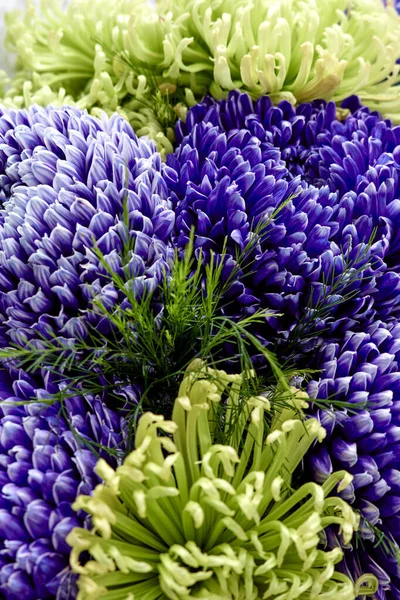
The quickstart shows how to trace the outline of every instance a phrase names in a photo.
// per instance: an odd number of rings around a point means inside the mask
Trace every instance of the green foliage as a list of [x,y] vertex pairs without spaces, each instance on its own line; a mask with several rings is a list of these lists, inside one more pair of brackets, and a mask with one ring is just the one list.
[[[110,310],[94,293],[91,310],[96,316],[96,322],[107,321],[110,331],[107,335],[101,334],[95,326],[88,325],[87,337],[73,340],[60,337],[30,341],[24,348],[16,346],[0,349],[0,360],[13,361],[32,374],[44,369],[52,372],[60,384],[60,391],[42,401],[51,404],[59,403],[61,412],[65,411],[64,400],[69,397],[107,393],[108,401],[123,411],[129,427],[135,429],[138,416],[143,408],[169,415],[180,379],[195,356],[215,367],[223,365],[249,373],[253,368],[252,357],[257,354],[265,358],[266,367],[261,374],[248,380],[248,396],[257,395],[260,389],[267,390],[272,400],[272,410],[281,410],[292,397],[288,381],[305,380],[315,372],[306,368],[300,370],[294,367],[296,351],[304,340],[319,334],[318,321],[329,316],[331,309],[354,293],[344,294],[332,302],[342,290],[351,287],[370,264],[367,258],[375,233],[355,258],[346,257],[343,272],[338,275],[333,272],[317,304],[291,333],[286,350],[287,362],[280,363],[272,352],[258,339],[256,332],[274,312],[262,309],[242,318],[229,316],[229,301],[225,300],[230,287],[242,271],[249,273],[261,238],[268,236],[268,227],[292,198],[291,196],[258,224],[243,251],[237,250],[235,266],[226,280],[221,279],[227,250],[218,255],[211,254],[205,266],[201,249],[195,258],[192,238],[182,257],[177,253],[157,290],[137,296],[127,268],[122,276],[116,274],[95,245],[91,250],[97,257],[104,282],[110,282],[118,293],[119,301]],[[121,390],[129,384],[138,385],[142,391],[139,404],[122,406]],[[317,407],[330,409],[345,408],[354,411],[363,408],[330,399],[313,401]],[[123,247],[122,264],[128,264],[135,241],[127,235],[122,237]],[[218,406],[217,422],[225,423],[225,405]],[[237,416],[230,412],[230,428],[234,428]],[[122,214],[128,232],[126,205]]]
[[[289,368],[282,369],[274,356],[258,339],[253,330],[263,324],[270,312],[261,310],[241,319],[234,319],[223,315],[225,294],[237,275],[243,261],[251,254],[258,239],[257,234],[249,242],[227,280],[223,282],[221,276],[226,252],[219,257],[212,255],[208,264],[204,266],[202,252],[195,258],[191,242],[181,259],[176,252],[169,273],[165,273],[162,284],[153,292],[145,292],[139,298],[135,293],[128,272],[121,276],[114,273],[99,250],[91,249],[97,256],[106,281],[112,282],[119,295],[119,302],[110,310],[99,298],[94,296],[91,309],[98,319],[108,321],[110,332],[106,335],[101,334],[95,326],[88,326],[88,337],[74,340],[58,337],[31,341],[24,347],[4,348],[0,350],[0,360],[13,362],[33,374],[43,370],[51,371],[60,384],[60,392],[49,397],[42,402],[53,404],[59,403],[62,411],[64,399],[78,395],[91,395],[106,392],[110,403],[124,411],[129,427],[135,429],[138,415],[143,408],[169,415],[182,375],[195,356],[213,366],[230,364],[245,373],[252,370],[252,356],[255,352],[265,357],[267,368],[262,377],[251,377],[244,385],[249,396],[258,394],[260,387],[269,391],[273,400],[276,394],[276,409],[281,408],[292,396],[288,382],[298,373]],[[132,406],[121,404],[121,390],[128,384],[139,385],[142,392],[140,402]],[[124,255],[129,254],[133,240],[125,238]],[[223,405],[215,421],[224,422]],[[235,415],[231,412],[229,416],[231,429],[235,426]]]
[[[366,518],[361,515],[361,529],[355,534],[354,541],[354,546],[356,550],[361,549],[364,551],[368,552],[368,546],[371,545],[375,548],[380,547],[382,551],[387,558],[393,558],[398,564],[400,567],[400,549],[398,545],[390,535],[381,530],[379,526],[370,522]],[[373,533],[374,541],[370,541],[366,542],[365,538],[362,534],[362,529],[366,529]]]
[[354,256],[351,247],[345,252],[342,248],[343,266],[339,273],[334,266],[323,276],[322,284],[317,299],[315,292],[311,292],[305,310],[298,323],[290,333],[288,340],[285,344],[285,354],[291,358],[302,343],[321,335],[330,328],[324,325],[334,317],[334,312],[343,305],[356,298],[358,294],[358,283],[372,278],[367,271],[373,267],[374,259],[371,249],[376,237],[376,227],[367,242],[358,249]]

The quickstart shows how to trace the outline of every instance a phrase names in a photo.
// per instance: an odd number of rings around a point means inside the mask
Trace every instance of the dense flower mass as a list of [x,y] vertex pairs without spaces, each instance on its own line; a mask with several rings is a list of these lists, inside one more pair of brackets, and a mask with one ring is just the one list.
[[[269,93],[276,101],[286,98],[295,103],[313,100],[317,98],[341,100],[357,91],[363,98],[368,98],[370,105],[382,103],[382,110],[393,113],[398,118],[398,92],[390,86],[398,81],[398,69],[395,62],[400,53],[400,48],[394,45],[400,23],[393,8],[384,7],[381,0],[332,1],[316,0],[305,3],[294,0],[283,3],[279,0],[263,1],[222,0],[214,4],[207,0],[186,2],[182,0],[174,3],[175,13],[189,11],[188,30],[194,40],[199,40],[201,49],[205,46],[213,64],[211,68],[204,60],[203,69],[213,69],[213,81],[211,91],[215,97],[222,98],[226,90],[241,89],[248,91],[255,98]],[[377,22],[380,27],[380,44],[376,46]],[[373,42],[367,45],[362,41],[373,38]]]
[[356,92],[371,106],[379,106],[384,113],[399,119],[399,68],[396,61],[400,54],[400,22],[392,5],[385,6],[381,0],[311,0],[304,2],[297,0],[217,0],[158,0],[153,7],[145,0],[117,0],[111,4],[106,0],[95,0],[89,4],[84,0],[71,0],[63,11],[62,0],[56,0],[46,5],[46,11],[32,8],[23,15],[11,15],[8,19],[8,46],[18,54],[17,72],[7,92],[9,99],[17,105],[30,104],[32,92],[36,101],[49,102],[52,97],[61,102],[75,100],[80,107],[100,106],[112,111],[120,107],[140,130],[158,132],[151,119],[143,126],[144,113],[139,103],[156,89],[177,89],[188,104],[210,91],[217,99],[233,89],[243,89],[256,98],[268,93],[276,100],[289,99],[293,104],[321,98],[339,101]]
[[[353,600],[358,593],[351,580],[334,569],[342,553],[339,548],[326,552],[317,549],[320,534],[330,523],[338,524],[345,541],[350,539],[358,520],[349,506],[338,498],[328,496],[333,487],[345,488],[349,477],[343,471],[332,475],[324,485],[309,484],[292,493],[290,486],[293,471],[314,439],[323,438],[324,432],[316,418],[302,421],[301,410],[304,406],[304,394],[295,395],[265,432],[265,413],[270,410],[269,400],[263,396],[243,399],[241,387],[245,378],[192,364],[181,385],[171,421],[149,413],[144,414],[139,421],[136,438],[136,449],[115,472],[101,461],[96,467],[106,484],[97,487],[93,495],[80,497],[74,506],[92,514],[93,532],[82,529],[73,530],[67,540],[72,546],[71,565],[80,574],[78,599],[139,597],[176,599],[193,598],[223,599],[279,597],[283,600],[339,594],[347,600]],[[239,414],[235,429],[226,429],[226,444],[218,443],[218,429],[214,425],[214,409],[224,398],[229,412]],[[79,563],[80,555],[88,550],[93,559],[84,565]]]
[[[239,278],[230,289],[228,310],[237,315],[261,307],[273,309],[283,316],[268,318],[268,328],[256,331],[269,342],[275,338],[280,355],[294,359],[299,366],[321,368],[321,377],[310,384],[309,393],[329,404],[330,400],[351,405],[345,410],[322,411],[320,416],[329,433],[327,442],[312,451],[310,459],[315,480],[322,483],[337,467],[354,473],[354,482],[345,495],[373,526],[382,525],[396,549],[398,538],[397,514],[400,510],[397,402],[399,374],[398,361],[399,222],[400,212],[400,130],[359,104],[355,97],[344,102],[338,116],[334,103],[317,102],[294,108],[285,101],[274,107],[267,97],[254,103],[244,94],[232,93],[227,101],[217,103],[209,98],[189,111],[186,123],[177,125],[178,150],[167,161],[171,171],[167,172],[176,214],[175,243],[184,248],[191,226],[195,230],[197,247],[221,253],[228,235],[226,266],[227,274],[241,251]],[[380,597],[396,598],[399,573],[395,560],[378,548],[356,556],[359,562],[364,555],[363,571],[371,569],[380,577]],[[373,531],[365,523],[360,534],[366,540],[374,540]],[[351,558],[352,574],[363,572]],[[250,247],[254,230],[257,244]]]
[[[0,236],[0,304],[2,347],[13,341],[21,346],[28,339],[44,337],[85,338],[88,323],[101,328],[102,320],[91,311],[92,299],[100,297],[108,310],[118,301],[118,293],[110,280],[109,270],[128,281],[134,280],[134,291],[139,295],[146,289],[154,289],[168,267],[168,236],[173,224],[173,213],[169,210],[160,157],[151,144],[138,140],[125,120],[117,116],[101,121],[77,109],[33,108],[24,111],[2,110],[0,119],[1,145],[0,153],[2,202]],[[2,550],[1,591],[8,600],[20,598],[22,593],[29,599],[53,598],[60,584],[60,574],[68,565],[68,547],[64,544],[67,533],[78,522],[70,507],[77,494],[90,492],[95,481],[92,474],[96,452],[103,446],[111,451],[122,444],[122,414],[111,411],[100,397],[66,399],[63,411],[32,401],[57,391],[47,380],[39,384],[25,373],[7,369],[4,373],[3,399],[13,402],[2,408],[1,431],[1,466]],[[136,391],[125,388],[124,402],[137,403]],[[15,402],[27,402],[26,406],[17,406]]]
[[[0,72],[0,599],[8,600],[262,600],[352,600],[372,594],[376,600],[400,600],[400,0],[44,0],[7,16],[6,45],[17,57],[13,76]],[[222,362],[229,373],[214,368]]]
[[69,548],[64,539],[72,529],[84,523],[84,516],[75,513],[70,507],[80,493],[90,493],[98,481],[93,469],[98,455],[103,456],[109,464],[115,465],[117,455],[123,456],[126,447],[122,417],[108,408],[101,397],[69,398],[60,405],[45,406],[44,400],[57,389],[48,374],[42,381],[42,388],[24,372],[1,371],[0,391],[2,403],[0,417],[0,595],[4,600],[44,600],[54,598],[58,590],[68,585]]
[[230,291],[231,308],[234,299],[237,315],[257,306],[270,308],[284,316],[270,319],[271,330],[264,335],[269,339],[275,334],[286,341],[327,327],[336,334],[357,324],[373,322],[377,318],[394,319],[398,312],[400,277],[396,270],[399,211],[399,154],[400,130],[350,99],[346,104],[354,112],[343,122],[337,120],[334,103],[301,104],[296,110],[285,100],[275,108],[266,96],[253,104],[248,95],[232,93],[229,100],[216,103],[209,99],[189,111],[186,123],[177,125],[178,149],[166,160],[170,169],[166,174],[176,215],[175,242],[179,247],[185,247],[191,227],[195,229],[197,247],[221,253],[228,235],[225,277],[233,266],[238,252],[242,252],[241,275]]
[[399,358],[400,346],[400,327],[397,323],[390,326],[377,322],[362,332],[348,331],[342,343],[327,343],[314,359],[315,368],[322,370],[320,379],[308,383],[309,396],[323,400],[347,403],[348,408],[331,410],[319,410],[317,414],[327,433],[326,439],[309,454],[309,466],[316,482],[323,483],[335,469],[345,469],[354,475],[352,483],[343,494],[361,514],[365,519],[362,529],[363,539],[376,542],[373,527],[379,525],[393,545],[392,549],[385,552],[374,544],[367,544],[368,553],[360,553],[357,558],[354,550],[349,555],[349,560],[361,562],[364,570],[376,573],[382,587],[381,597],[400,598],[400,569],[394,556],[396,544],[400,544],[400,408],[399,398],[400,380]]
[[[0,117],[0,174],[2,200],[0,242],[0,308],[2,333],[19,344],[37,334],[48,336],[60,333],[67,337],[85,337],[85,312],[94,297],[101,297],[106,307],[112,307],[117,293],[109,279],[108,269],[125,279],[134,280],[135,291],[140,295],[144,289],[154,289],[168,267],[168,250],[166,245],[175,218],[167,200],[167,189],[162,177],[161,158],[150,141],[138,140],[125,120],[117,115],[99,120],[75,108],[58,109],[33,107],[23,111],[3,110]],[[100,262],[98,252],[103,255]]]
[[[91,308],[93,298],[100,297],[109,310],[122,298],[110,279],[110,271],[124,278],[139,297],[145,289],[154,290],[168,271],[174,245],[184,251],[194,230],[194,246],[208,263],[212,252],[225,256],[222,277],[227,282],[233,273],[222,310],[237,319],[262,307],[276,312],[256,334],[302,368],[315,363],[322,373],[310,386],[311,396],[356,404],[357,414],[344,410],[320,413],[320,419],[328,424],[328,440],[311,454],[312,472],[317,483],[327,479],[335,468],[351,470],[355,480],[344,494],[373,526],[380,522],[397,542],[397,419],[396,415],[398,326],[400,276],[398,272],[400,131],[350,97],[337,114],[336,104],[319,101],[294,108],[285,100],[275,107],[266,96],[254,103],[248,96],[235,91],[222,103],[209,98],[189,111],[186,123],[177,123],[177,148],[164,166],[152,143],[137,139],[130,127],[120,116],[98,120],[75,108],[52,109],[3,110],[0,119],[0,153],[2,202],[0,236],[0,311],[3,344],[47,337],[85,338],[89,322],[107,333],[107,325]],[[41,557],[45,549],[56,557],[57,573],[67,565],[61,542],[83,471],[74,469],[63,515],[54,514],[60,498],[49,492],[39,497],[42,512],[20,507],[20,493],[9,484],[34,487],[35,478],[4,483],[5,509],[22,519],[24,528],[4,532],[4,590],[13,599],[14,588],[5,587],[11,570],[16,587],[27,584],[33,595],[53,592],[61,578],[35,572],[25,554]],[[72,419],[72,429],[105,446],[114,446],[122,425],[113,420],[103,432],[97,424],[114,419],[100,399],[69,400],[67,411],[58,422],[54,411],[39,406],[38,432],[20,442],[24,451],[4,447],[4,456],[20,456],[36,469],[24,454],[35,454],[41,430],[49,432],[49,454],[57,453],[59,436],[71,451],[73,436],[64,419]],[[5,429],[11,416],[19,427],[36,414],[35,404],[4,409]],[[378,573],[382,599],[390,582],[395,591],[399,574],[389,558],[384,571]],[[24,398],[41,394],[26,374],[11,372],[16,387],[22,384]],[[43,547],[30,523],[33,514],[48,521]],[[369,553],[364,570],[377,569],[379,550]],[[365,523],[360,533],[367,543],[374,535]],[[348,569],[354,574],[363,570],[354,565]]]

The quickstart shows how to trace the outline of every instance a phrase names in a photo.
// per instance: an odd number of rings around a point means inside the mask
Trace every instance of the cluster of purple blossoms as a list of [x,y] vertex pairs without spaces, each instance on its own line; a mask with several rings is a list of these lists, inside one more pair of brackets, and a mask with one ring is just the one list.
[[[285,101],[274,107],[266,96],[253,104],[246,94],[231,93],[229,100],[216,104],[211,99],[191,109],[185,125],[179,124],[177,130],[180,143],[174,155],[168,156],[166,174],[176,215],[174,243],[181,247],[186,245],[191,227],[195,227],[195,245],[221,253],[227,236],[226,278],[234,267],[237,253],[243,251],[238,280],[230,289],[230,306],[238,315],[258,307],[269,308],[284,316],[270,318],[264,337],[269,341],[276,335],[278,342],[286,342],[307,319],[316,327],[315,309],[325,302],[324,317],[318,320],[319,329],[341,336],[352,325],[396,318],[399,308],[400,276],[393,266],[397,262],[398,233],[400,214],[397,198],[400,160],[400,130],[394,129],[377,115],[358,107],[355,99],[348,103],[354,114],[344,122],[336,120],[335,104],[318,103],[302,105],[295,109]],[[329,296],[331,304],[329,311],[326,305]],[[259,232],[254,243],[254,230]]]
[[[35,335],[49,336],[84,337],[86,332],[86,309],[90,308],[92,300],[100,296],[105,306],[110,307],[117,301],[118,295],[109,277],[108,269],[120,276],[131,280],[138,295],[145,289],[154,289],[168,268],[168,239],[174,224],[174,216],[167,198],[168,191],[162,176],[161,158],[152,143],[137,139],[131,128],[123,118],[116,115],[101,121],[73,108],[61,109],[32,107],[28,110],[6,111],[0,116],[0,186],[3,192],[3,207],[0,216],[0,306],[2,339],[21,344]],[[99,251],[109,268],[99,261]]]
[[331,410],[318,410],[318,415],[327,432],[325,442],[314,447],[309,456],[307,471],[311,472],[315,481],[322,483],[336,468],[344,468],[355,477],[343,495],[366,518],[361,531],[362,539],[376,543],[375,526],[384,532],[389,550],[383,551],[378,547],[366,552],[353,551],[347,555],[348,568],[353,575],[362,572],[371,572],[376,575],[381,585],[378,598],[400,598],[400,567],[394,556],[396,547],[400,539],[400,324],[393,323],[389,326],[377,321],[362,331],[348,331],[340,343],[325,343],[314,357],[316,368],[321,370],[321,378],[308,383],[308,393],[321,401],[332,399],[343,403],[347,408]]
[[174,243],[183,249],[193,226],[196,245],[206,251],[222,252],[226,236],[225,277],[233,270],[238,253],[243,252],[237,279],[229,291],[229,310],[238,315],[261,308],[271,309],[283,316],[268,318],[265,331],[256,331],[284,357],[294,360],[298,366],[318,365],[320,373],[309,385],[309,394],[334,408],[317,411],[328,432],[327,440],[310,454],[310,467],[316,481],[322,482],[334,469],[345,468],[354,474],[354,483],[346,496],[365,518],[361,534],[366,552],[348,552],[345,566],[355,577],[362,572],[374,572],[380,581],[379,599],[400,598],[400,570],[392,554],[375,547],[374,525],[382,529],[394,551],[400,541],[400,408],[398,404],[400,385],[398,354],[400,350],[399,309],[400,273],[400,129],[364,107],[353,97],[343,102],[341,120],[333,103],[315,102],[294,108],[285,101],[274,107],[266,96],[254,103],[245,95],[233,91],[228,100],[217,103],[209,98],[189,111],[187,121],[176,126],[179,145],[174,155],[168,156],[166,175],[176,216]]
[[[124,119],[116,115],[99,120],[73,108],[32,108],[20,111],[2,111],[0,115],[0,185],[3,205],[0,216],[0,335],[2,348],[12,343],[22,346],[29,340],[71,338],[84,338],[89,325],[107,330],[107,322],[91,310],[93,299],[100,297],[105,307],[110,309],[120,300],[109,271],[130,282],[137,294],[156,288],[168,268],[171,249],[169,238],[174,222],[162,173],[164,166],[152,143],[138,139]],[[76,515],[71,506],[79,493],[89,493],[96,483],[93,468],[102,447],[109,449],[103,456],[112,462],[125,451],[123,410],[116,412],[115,396],[112,409],[106,395],[68,398],[60,404],[50,406],[43,401],[59,391],[59,387],[47,372],[36,378],[6,365],[1,373],[0,444],[0,596],[8,600],[66,598],[71,584],[68,571],[69,548],[64,540],[73,526],[82,525],[83,515]],[[139,390],[124,386],[121,407],[139,401]]]
[[125,445],[123,418],[108,408],[102,397],[70,397],[61,404],[47,405],[44,400],[58,391],[58,385],[47,372],[42,378],[33,379],[23,371],[0,371],[0,488],[0,596],[9,600],[44,600],[56,597],[62,598],[63,589],[70,584],[68,577],[69,547],[64,540],[73,527],[82,526],[84,515],[76,514],[71,505],[80,493],[89,493],[98,482],[93,469],[100,455],[113,465],[118,455],[124,456]]
[[[223,310],[236,318],[264,308],[275,312],[257,333],[283,357],[293,359],[300,368],[315,363],[321,372],[309,385],[310,396],[332,403],[335,409],[317,411],[328,433],[326,441],[311,453],[308,461],[315,480],[321,482],[336,468],[347,468],[355,477],[347,497],[366,519],[361,533],[366,552],[347,552],[345,567],[353,574],[372,570],[380,579],[379,599],[400,598],[400,574],[394,560],[374,547],[374,525],[381,527],[395,547],[400,540],[400,411],[398,407],[400,332],[397,322],[400,312],[400,130],[351,98],[342,105],[348,117],[338,120],[334,103],[316,102],[294,108],[285,101],[274,107],[266,96],[253,103],[247,95],[233,92],[225,102],[206,100],[189,111],[186,123],[177,124],[177,148],[164,165],[151,143],[137,138],[122,117],[99,120],[73,108],[3,111],[0,116],[0,184],[3,206],[0,215],[0,333],[2,345],[53,336],[85,338],[88,325],[106,326],[91,309],[93,299],[99,296],[110,309],[120,298],[107,269],[125,278],[139,296],[146,289],[154,289],[167,272],[174,247],[183,251],[194,228],[194,244],[207,262],[211,251],[224,256],[223,279],[236,274],[228,289]],[[41,400],[53,391],[54,383],[46,372],[37,380],[10,367],[2,372],[1,397],[5,400],[0,417],[0,508],[5,516],[0,534],[0,590],[7,600],[25,596],[31,600],[53,598],[68,564],[65,536],[80,518],[70,506],[78,493],[92,489],[93,445],[123,449],[123,420],[107,406],[107,397],[68,398],[64,406],[45,406]],[[98,258],[101,251],[108,268]],[[129,402],[137,400],[133,389]]]

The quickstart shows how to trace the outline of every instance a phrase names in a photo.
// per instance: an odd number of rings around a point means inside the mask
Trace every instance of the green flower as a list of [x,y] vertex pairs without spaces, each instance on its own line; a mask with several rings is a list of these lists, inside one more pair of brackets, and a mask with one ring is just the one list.
[[[172,106],[162,81],[153,81],[139,50],[140,35],[145,36],[147,44],[155,43],[155,49],[162,45],[169,31],[166,25],[161,28],[153,24],[160,20],[153,14],[149,21],[149,16],[152,12],[146,0],[120,0],[113,2],[106,0],[71,0],[64,11],[60,0],[44,0],[37,9],[30,2],[27,12],[13,11],[6,15],[7,27],[7,48],[17,54],[17,72],[8,84],[2,103],[9,107],[23,108],[34,104],[59,106],[67,104],[91,111],[95,116],[101,110],[111,113],[117,112],[128,119],[139,135],[146,135],[155,140],[162,154],[172,151],[173,129],[176,120],[184,115],[181,105]],[[130,36],[138,40],[135,49],[137,59],[133,67],[125,62],[122,57],[133,47]],[[136,22],[140,23],[138,36]],[[180,26],[171,24],[172,30]]]
[[[71,0],[66,10],[61,10],[61,0],[43,0],[41,10],[30,7],[24,16],[16,12],[8,16],[7,46],[18,56],[18,71],[5,96],[18,106],[34,101],[48,101],[50,88],[56,95],[56,100],[74,101],[81,108],[99,107],[109,111],[122,111],[139,129],[157,140],[166,153],[170,150],[174,121],[182,114],[182,108],[193,103],[209,92],[219,99],[238,87],[255,98],[268,94],[276,102],[287,98],[292,104],[320,99],[340,101],[353,94],[359,95],[363,103],[400,123],[400,67],[396,62],[400,55],[400,19],[395,9],[378,0],[160,0],[155,9],[149,6],[147,0]],[[172,89],[168,123],[164,122],[165,106],[161,106],[156,93]]]
[[[226,92],[238,88],[248,91],[253,98],[268,94],[276,102],[286,99],[293,103],[307,102],[317,99],[340,101],[353,94],[359,95],[363,103],[380,110],[395,120],[400,121],[400,89],[395,87],[400,82],[399,67],[395,62],[400,56],[400,18],[393,7],[386,8],[381,0],[190,0],[166,0],[176,17],[186,11],[190,16],[186,19],[187,33],[194,41],[183,53],[184,70],[194,73],[206,67],[213,74],[212,93],[217,99],[226,96]],[[204,67],[204,58],[195,62],[189,54],[191,47],[204,49],[209,65]]]
[[[76,510],[84,510],[92,516],[93,530],[74,529],[66,539],[72,547],[71,564],[74,571],[80,574],[78,600],[103,598],[107,600],[142,600],[203,598],[209,600],[255,600],[269,597],[284,600],[307,598],[353,600],[361,583],[363,594],[373,591],[374,577],[366,576],[356,587],[345,575],[334,570],[343,555],[339,547],[327,552],[320,548],[321,534],[328,525],[337,525],[345,542],[350,541],[359,519],[347,503],[338,497],[327,497],[337,484],[339,491],[348,485],[352,477],[344,472],[335,473],[321,486],[310,482],[295,491],[290,487],[292,474],[313,442],[324,437],[325,432],[316,419],[303,419],[302,410],[306,405],[304,393],[293,393],[279,414],[273,415],[267,396],[245,398],[242,392],[245,377],[205,368],[197,360],[187,372],[175,403],[172,422],[151,413],[144,414],[138,423],[135,442],[137,447],[114,472],[102,459],[98,462],[96,470],[105,483],[96,488],[92,496],[79,497],[74,506]],[[216,408],[225,408],[224,431],[220,430],[215,419]],[[80,554],[87,551],[93,559],[80,565]]]

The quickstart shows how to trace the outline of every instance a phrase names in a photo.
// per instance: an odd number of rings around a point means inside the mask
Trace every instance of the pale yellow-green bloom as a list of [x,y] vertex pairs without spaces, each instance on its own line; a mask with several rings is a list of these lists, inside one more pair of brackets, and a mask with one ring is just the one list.
[[[344,542],[349,542],[358,526],[358,518],[346,501],[329,495],[338,483],[340,492],[353,478],[344,472],[334,474],[321,486],[308,482],[297,490],[291,488],[292,474],[313,442],[324,437],[325,433],[318,420],[302,418],[306,395],[294,391],[285,398],[285,407],[274,416],[267,397],[243,397],[243,377],[209,369],[197,362],[187,372],[175,401],[172,422],[151,413],[144,414],[138,424],[135,441],[136,448],[115,471],[100,459],[96,469],[104,484],[97,486],[92,496],[79,497],[73,508],[84,510],[92,516],[93,531],[75,528],[66,539],[72,547],[71,566],[80,576],[78,600],[141,600],[202,598],[209,600],[260,600],[264,598],[295,599],[352,600],[360,593],[372,593],[375,589],[375,577],[366,575],[358,586],[334,568],[343,555],[341,549],[325,550],[320,545],[322,531],[330,525],[337,525]],[[222,431],[215,418],[216,406],[225,407]],[[86,551],[92,559],[83,564],[79,558]]]
[[[399,66],[395,62],[400,56],[400,19],[393,7],[386,8],[381,0],[193,0],[166,0],[176,15],[186,11],[191,15],[187,20],[188,34],[194,39],[193,43],[206,48],[212,64],[213,80],[211,90],[215,97],[223,97],[229,90],[240,88],[249,92],[253,98],[268,94],[277,101],[287,99],[293,103],[305,102],[320,99],[340,101],[355,93],[371,108],[377,108],[399,121],[400,113]],[[188,63],[186,69],[195,69],[194,65]]]
[[8,101],[18,106],[33,102],[49,102],[51,88],[56,102],[74,103],[83,108],[99,107],[108,111],[121,110],[141,132],[158,140],[165,153],[168,149],[173,135],[159,113],[155,91],[174,90],[180,96],[173,120],[182,115],[182,106],[193,103],[209,91],[218,99],[237,88],[247,91],[254,98],[267,94],[276,102],[285,98],[294,104],[319,99],[340,101],[353,94],[359,95],[364,103],[400,123],[400,82],[398,59],[400,55],[400,19],[393,7],[384,7],[382,0],[160,0],[154,9],[144,0],[70,0],[67,9],[61,10],[61,0],[42,0],[41,11],[30,6],[25,15],[11,13],[8,18],[7,46],[18,55],[18,71],[6,94]]

